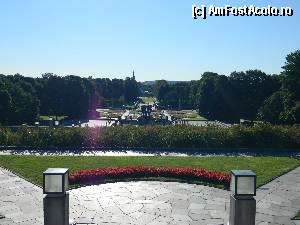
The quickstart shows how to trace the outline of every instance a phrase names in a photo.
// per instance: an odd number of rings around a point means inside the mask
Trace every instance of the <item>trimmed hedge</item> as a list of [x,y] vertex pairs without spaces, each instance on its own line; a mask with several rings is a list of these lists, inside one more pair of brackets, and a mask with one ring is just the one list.
[[0,146],[44,147],[45,148],[59,147],[66,148],[79,148],[83,147],[92,148],[183,148],[271,148],[300,149],[300,125],[288,126],[275,126],[267,124],[261,124],[250,127],[237,125],[226,128],[217,126],[198,127],[178,125],[179,126],[137,126],[115,127],[91,128],[67,128],[63,127],[55,128],[20,128],[14,132],[6,128],[0,128]]

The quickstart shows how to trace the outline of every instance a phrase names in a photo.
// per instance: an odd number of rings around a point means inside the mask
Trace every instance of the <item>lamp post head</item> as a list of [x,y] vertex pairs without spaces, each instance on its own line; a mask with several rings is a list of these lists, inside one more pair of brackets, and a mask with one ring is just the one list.
[[251,197],[256,195],[256,175],[253,171],[249,170],[232,170],[231,173],[231,182],[230,184],[231,194],[235,196],[240,196]]
[[69,169],[65,168],[48,168],[43,174],[43,193],[46,194],[59,194],[64,195],[69,189],[69,181],[68,177],[69,173]]

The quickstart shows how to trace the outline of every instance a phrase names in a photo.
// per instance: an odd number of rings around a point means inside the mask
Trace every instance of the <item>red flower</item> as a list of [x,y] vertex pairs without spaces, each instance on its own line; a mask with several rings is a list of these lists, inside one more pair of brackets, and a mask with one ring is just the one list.
[[82,170],[74,172],[70,174],[69,179],[71,184],[77,184],[98,183],[103,181],[108,178],[125,178],[148,177],[171,177],[185,179],[189,179],[208,182],[217,183],[223,184],[228,186],[230,182],[230,174],[222,172],[211,171],[203,169],[187,168],[164,168],[160,167],[138,166],[129,166],[127,167],[114,167],[100,168],[88,170]]

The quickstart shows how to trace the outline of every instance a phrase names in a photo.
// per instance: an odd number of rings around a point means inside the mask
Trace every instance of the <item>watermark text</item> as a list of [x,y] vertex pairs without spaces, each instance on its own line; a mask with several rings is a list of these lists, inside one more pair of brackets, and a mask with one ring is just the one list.
[[196,19],[200,18],[205,19],[209,16],[223,17],[226,16],[276,16],[274,17],[283,16],[293,16],[294,12],[292,8],[287,6],[281,7],[274,7],[270,5],[263,7],[259,7],[252,5],[246,5],[237,7],[229,5],[222,6],[208,5],[210,6],[202,5],[198,6],[196,5],[192,5],[192,16],[195,20]]

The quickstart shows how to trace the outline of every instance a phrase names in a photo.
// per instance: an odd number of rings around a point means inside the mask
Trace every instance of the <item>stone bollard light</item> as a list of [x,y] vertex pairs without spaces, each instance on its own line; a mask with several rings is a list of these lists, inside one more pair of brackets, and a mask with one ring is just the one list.
[[65,168],[48,168],[43,174],[43,193],[45,194],[43,199],[44,211],[44,225],[65,225],[76,224],[71,220],[69,220],[69,192],[68,194],[69,186],[69,180],[68,178],[69,170]]
[[257,195],[256,194],[256,174],[250,170],[231,170],[231,182],[230,187],[231,191],[230,202],[230,206],[229,225],[255,225],[256,201],[253,196]]

